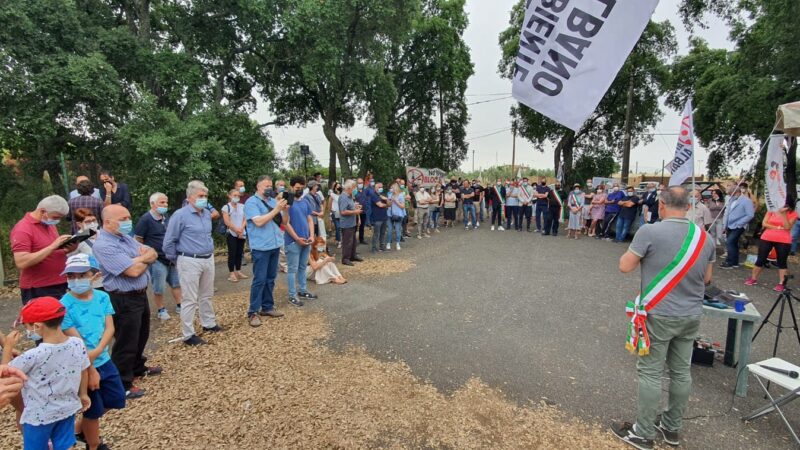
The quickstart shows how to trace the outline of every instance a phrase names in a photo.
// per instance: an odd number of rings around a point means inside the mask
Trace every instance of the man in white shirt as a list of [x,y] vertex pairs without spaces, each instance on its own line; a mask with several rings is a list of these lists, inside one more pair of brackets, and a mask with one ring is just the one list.
[[431,236],[427,227],[429,211],[429,205],[431,201],[431,196],[424,187],[416,187],[415,198],[417,206],[415,211],[418,230],[418,239],[422,239],[424,234],[426,238]]

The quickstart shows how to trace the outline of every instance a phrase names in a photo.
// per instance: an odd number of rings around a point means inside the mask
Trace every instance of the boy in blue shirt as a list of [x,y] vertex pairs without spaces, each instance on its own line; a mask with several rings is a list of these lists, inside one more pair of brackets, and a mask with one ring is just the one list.
[[110,358],[108,349],[115,332],[112,316],[114,311],[107,293],[92,289],[92,283],[99,275],[96,265],[88,255],[78,254],[68,258],[64,272],[68,281],[68,291],[60,300],[67,311],[61,326],[66,335],[82,339],[87,349],[90,362],[88,385],[88,392],[92,405],[83,413],[83,417],[76,426],[86,443],[86,448],[90,450],[102,450],[108,448],[101,442],[99,421],[107,409],[122,409],[125,405],[125,393],[118,370]]

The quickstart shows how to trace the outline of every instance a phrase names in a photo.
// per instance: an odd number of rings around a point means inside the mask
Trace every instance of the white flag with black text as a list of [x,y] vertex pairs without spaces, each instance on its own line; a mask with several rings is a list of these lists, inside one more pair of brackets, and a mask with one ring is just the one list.
[[668,165],[668,169],[671,174],[669,186],[676,186],[681,185],[684,181],[692,176],[694,172],[694,142],[693,125],[692,106],[691,99],[688,99],[682,115],[681,123],[677,145],[674,158]]

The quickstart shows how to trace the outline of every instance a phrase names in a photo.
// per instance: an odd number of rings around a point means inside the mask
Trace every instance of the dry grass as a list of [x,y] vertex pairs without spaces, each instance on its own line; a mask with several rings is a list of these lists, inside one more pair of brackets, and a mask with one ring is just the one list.
[[[520,407],[508,401],[501,393],[473,379],[449,397],[415,378],[405,364],[378,361],[357,348],[339,354],[322,343],[331,331],[323,315],[288,309],[286,318],[268,320],[258,329],[245,324],[246,294],[239,294],[215,298],[218,320],[230,329],[219,335],[204,336],[211,344],[193,349],[166,342],[180,332],[174,319],[155,338],[158,348],[151,356],[151,363],[163,365],[165,374],[143,380],[138,384],[147,390],[147,396],[131,402],[125,410],[111,412],[103,419],[102,432],[106,442],[116,449],[339,448],[620,448],[612,436],[594,427],[569,419],[554,409],[543,405],[533,408]],[[19,448],[22,439],[13,426],[13,413],[8,409],[0,418],[0,448]]]

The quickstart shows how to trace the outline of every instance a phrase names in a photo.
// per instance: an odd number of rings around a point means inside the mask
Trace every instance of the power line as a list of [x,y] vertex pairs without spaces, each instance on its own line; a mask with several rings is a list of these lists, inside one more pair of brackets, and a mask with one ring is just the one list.
[[500,93],[480,94],[465,94],[465,96],[472,97],[491,96],[507,96],[511,94],[510,92],[502,92],[504,93]]
[[470,138],[466,139],[466,141],[470,141],[487,137],[491,136],[505,132],[511,131],[511,127],[507,128],[490,133]]
[[505,100],[512,98],[510,95],[505,97],[487,100],[470,103],[466,104],[466,106],[478,105],[479,104],[494,102]]

